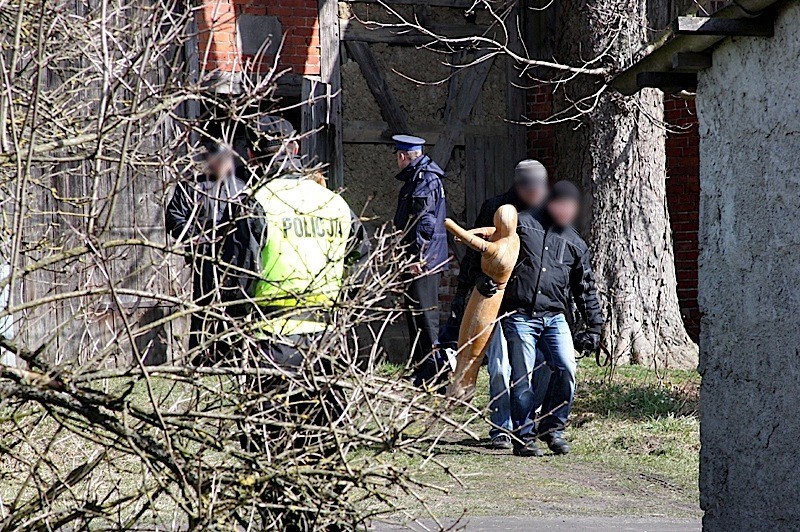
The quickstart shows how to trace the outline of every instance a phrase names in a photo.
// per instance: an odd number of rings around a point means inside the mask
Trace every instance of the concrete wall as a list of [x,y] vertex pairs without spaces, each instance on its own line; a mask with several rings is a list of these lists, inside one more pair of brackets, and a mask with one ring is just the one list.
[[[447,80],[453,70],[445,63],[452,60],[450,56],[411,46],[371,44],[371,48],[382,66],[393,94],[408,116],[410,128],[432,141],[436,141],[428,132],[441,130],[448,91]],[[401,183],[392,178],[398,172],[390,144],[345,144],[345,197],[354,209],[372,219],[372,225],[377,226],[393,218]],[[487,134],[506,134],[506,64],[502,57],[494,60],[493,66],[467,122],[473,132],[483,131]],[[382,121],[380,110],[356,62],[345,54],[342,58],[343,118],[346,125],[354,121]],[[463,223],[473,223],[465,218],[465,162],[463,141],[454,148],[444,184],[446,189],[449,215]],[[390,23],[397,21],[385,13],[385,8],[367,4],[351,4],[341,11],[342,16]],[[466,24],[462,9],[431,8],[428,15],[433,23]],[[398,11],[413,19],[411,9],[398,7]],[[509,167],[508,177],[509,185],[514,169]],[[482,17],[477,24],[489,24]]]
[[697,104],[701,127],[701,247],[699,281],[701,310],[705,313],[701,336],[701,502],[706,530],[800,530],[800,392],[800,256],[800,73],[797,68],[800,46],[796,28],[800,22],[800,3],[787,3],[779,15],[774,38],[736,38],[722,44],[714,53],[714,67],[700,75]]

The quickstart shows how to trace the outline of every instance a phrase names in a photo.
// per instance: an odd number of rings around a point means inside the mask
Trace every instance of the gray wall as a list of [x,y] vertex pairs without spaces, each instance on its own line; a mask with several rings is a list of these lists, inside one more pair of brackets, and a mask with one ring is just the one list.
[[800,530],[800,73],[797,68],[800,55],[800,41],[796,29],[800,23],[800,4],[792,2],[780,13],[774,38],[737,38],[725,42],[713,54],[714,67],[700,75],[697,104],[701,127],[701,248],[699,281],[700,303],[704,316],[701,339],[701,498],[706,530]]

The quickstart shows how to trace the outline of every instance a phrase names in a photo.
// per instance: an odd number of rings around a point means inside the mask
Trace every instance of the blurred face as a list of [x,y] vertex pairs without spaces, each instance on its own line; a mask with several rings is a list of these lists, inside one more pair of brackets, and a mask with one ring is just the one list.
[[579,205],[576,200],[564,198],[566,199],[558,199],[549,202],[547,208],[549,214],[553,221],[557,226],[564,227],[571,225],[576,221],[579,213]]
[[518,196],[527,207],[531,208],[540,206],[544,201],[548,192],[547,187],[543,185],[516,185],[515,190]]
[[234,162],[233,155],[227,151],[210,158],[207,163],[208,165],[208,170],[210,175],[216,178],[221,178],[233,174],[234,170]]

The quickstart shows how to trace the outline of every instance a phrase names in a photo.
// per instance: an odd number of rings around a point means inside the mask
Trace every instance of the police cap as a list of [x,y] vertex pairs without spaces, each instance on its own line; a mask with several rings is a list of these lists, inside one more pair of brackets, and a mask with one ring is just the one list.
[[395,149],[398,151],[422,151],[423,147],[426,142],[425,139],[410,135],[395,135],[391,138],[395,143]]

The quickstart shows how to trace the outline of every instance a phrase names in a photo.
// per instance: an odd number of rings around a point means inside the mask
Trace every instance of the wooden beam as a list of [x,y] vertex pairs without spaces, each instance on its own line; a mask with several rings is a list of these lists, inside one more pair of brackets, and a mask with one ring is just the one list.
[[301,140],[301,152],[314,164],[326,161],[330,158],[327,152],[328,147],[325,137],[325,127],[328,115],[327,108],[327,86],[318,79],[303,76],[301,97],[303,104],[301,108],[301,132],[304,136]]
[[[435,42],[435,38],[410,28],[368,25],[352,19],[340,21],[341,37],[342,41],[357,41],[373,43],[381,43],[412,46],[428,44]],[[435,34],[449,38],[461,38],[482,35],[488,31],[487,27],[463,23],[465,24],[443,24],[433,25],[428,29]]]
[[685,90],[695,90],[697,86],[697,75],[693,73],[663,72],[642,72],[637,75],[637,83],[639,88],[657,88],[669,93]]
[[[370,120],[349,120],[344,123],[344,130],[343,140],[345,144],[379,144],[392,145],[393,141],[388,137],[389,127],[386,122]],[[478,136],[485,135],[500,138],[506,138],[507,130],[504,123],[498,123],[493,125],[466,125],[463,130],[463,134],[455,139],[455,146],[464,146],[466,135]],[[435,146],[441,136],[444,129],[443,124],[420,123],[415,126],[413,133],[426,139],[428,146]]]
[[692,17],[682,16],[677,18],[673,24],[675,34],[680,35],[742,36],[765,37],[772,37],[774,33],[774,17],[765,15],[753,18],[728,18],[706,17]]
[[378,104],[382,116],[389,126],[389,136],[396,134],[407,134],[411,132],[408,122],[407,114],[395,98],[384,73],[384,69],[378,61],[369,44],[356,41],[346,41],[345,45],[348,53],[358,64],[370,90]]
[[474,4],[473,0],[348,0],[348,3],[384,4],[389,5],[420,5],[436,7],[442,7],[468,9]]
[[300,98],[302,95],[302,88],[303,80],[302,76],[292,73],[286,73],[277,78],[277,86],[276,95],[281,97]]
[[682,72],[695,72],[707,69],[712,66],[712,53],[706,53],[680,52],[673,55],[672,64],[674,70]]
[[328,183],[335,189],[344,187],[344,171],[342,119],[340,36],[338,2],[334,0],[318,0],[320,44],[321,81],[326,84],[327,111],[326,124],[327,151],[328,157]]
[[450,160],[456,141],[463,133],[464,128],[474,105],[478,98],[495,58],[490,58],[462,70],[451,77],[450,82],[450,88],[444,114],[444,132],[430,153],[431,158],[439,164],[441,168],[446,170]]

